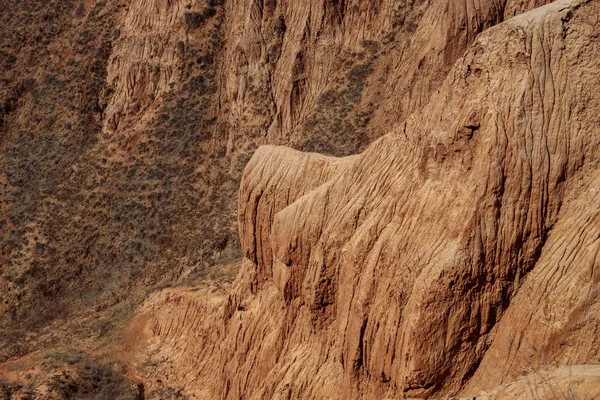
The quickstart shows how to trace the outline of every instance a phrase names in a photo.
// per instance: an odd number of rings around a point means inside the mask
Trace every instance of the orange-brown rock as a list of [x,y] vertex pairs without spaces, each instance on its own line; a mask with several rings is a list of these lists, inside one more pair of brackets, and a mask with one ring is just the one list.
[[[189,0],[52,0],[45,2],[10,0],[0,4],[0,386],[1,395],[48,397],[111,395],[120,387],[124,398],[375,398],[477,396],[482,398],[597,396],[598,332],[599,173],[598,2],[594,0],[359,1]],[[226,282],[242,266],[232,286]],[[124,324],[121,343],[114,344]]]
[[[508,20],[479,34],[465,55],[461,56],[429,103],[358,156],[336,159],[279,147],[260,147],[245,169],[240,188],[239,221],[242,244],[248,261],[233,285],[227,301],[204,316],[214,322],[215,337],[190,344],[186,351],[220,367],[199,372],[199,382],[212,382],[200,398],[392,398],[482,394],[483,398],[526,398],[532,385],[540,398],[552,398],[551,389],[595,396],[599,377],[597,363],[598,253],[600,249],[600,209],[596,200],[600,189],[600,160],[598,64],[596,58],[600,51],[597,1],[558,1]],[[190,393],[200,387],[189,384]]]
[[[546,0],[454,1],[359,1],[90,0],[10,1],[0,4],[2,19],[0,36],[0,263],[5,267],[0,278],[0,325],[7,327],[0,336],[0,360],[20,357],[42,346],[36,334],[56,323],[73,332],[71,322],[88,315],[85,337],[97,335],[114,322],[94,315],[96,311],[121,313],[142,301],[148,289],[218,275],[221,268],[243,257],[237,232],[237,192],[243,167],[260,144],[287,144],[299,149],[333,155],[353,154],[398,125],[411,113],[426,103],[453,65],[480,32],[517,14],[540,5]],[[57,335],[59,343],[70,335]]]

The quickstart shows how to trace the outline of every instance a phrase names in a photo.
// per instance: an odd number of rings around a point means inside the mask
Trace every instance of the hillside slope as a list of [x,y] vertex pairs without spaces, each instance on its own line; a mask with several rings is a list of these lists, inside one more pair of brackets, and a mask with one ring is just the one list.
[[40,2],[10,0],[0,4],[0,279],[0,394],[60,398],[122,388],[122,398],[334,398],[436,397],[454,395],[524,396],[532,381],[564,382],[588,396],[597,381],[599,211],[596,200],[599,187],[598,1],[530,0],[427,1],[99,0]]

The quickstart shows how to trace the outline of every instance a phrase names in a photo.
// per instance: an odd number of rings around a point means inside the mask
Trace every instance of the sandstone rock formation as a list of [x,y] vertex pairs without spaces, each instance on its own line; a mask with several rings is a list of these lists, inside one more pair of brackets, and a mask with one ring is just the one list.
[[67,335],[54,335],[51,345],[37,337],[56,323],[70,333],[86,325],[81,340],[102,335],[106,327],[118,324],[112,313],[124,316],[152,288],[220,274],[219,270],[242,257],[237,230],[237,192],[243,167],[260,144],[284,144],[329,155],[352,155],[375,139],[397,127],[411,113],[426,103],[452,66],[481,31],[547,1],[480,1],[467,3],[439,1],[323,1],[122,0],[10,1],[0,4],[2,19],[0,38],[0,208],[1,239],[0,320],[4,330],[0,340],[0,360],[23,356],[37,348],[58,345]]
[[596,397],[598,333],[599,172],[598,2],[594,0],[360,1],[217,0],[11,1],[0,3],[0,179],[0,393],[17,396],[67,396],[72,387],[89,394],[87,364],[100,374],[101,385],[123,387],[124,398],[383,398],[465,396],[554,398],[556,392]]
[[[393,398],[483,394],[484,398],[526,397],[532,389],[539,398],[555,398],[556,393],[584,393],[594,397],[598,381],[597,354],[598,327],[597,256],[600,251],[599,167],[598,56],[600,49],[597,1],[564,0],[524,13],[480,34],[463,57],[459,59],[429,103],[358,156],[335,159],[279,147],[261,147],[246,166],[239,194],[240,235],[247,260],[227,297],[205,296],[176,314],[154,305],[157,320],[146,333],[150,339],[186,349],[173,352],[155,347],[177,369],[199,374],[187,383],[174,379],[200,398]],[[215,324],[209,336],[205,328],[187,330],[197,317],[186,317],[188,308],[205,310],[205,317]],[[190,357],[208,368],[193,366],[176,357]],[[192,331],[201,336],[196,340],[177,340]]]

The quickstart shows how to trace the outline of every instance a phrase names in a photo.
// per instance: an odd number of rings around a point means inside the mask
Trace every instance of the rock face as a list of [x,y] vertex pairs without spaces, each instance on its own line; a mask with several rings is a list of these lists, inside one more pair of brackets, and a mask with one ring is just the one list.
[[[4,268],[0,277],[0,360],[22,356],[38,348],[70,343],[71,332],[80,331],[82,341],[102,335],[106,327],[116,324],[112,313],[122,316],[143,300],[148,290],[167,284],[179,284],[219,274],[222,268],[243,258],[237,230],[237,193],[243,168],[260,144],[289,145],[297,149],[339,156],[354,154],[385,133],[397,128],[410,114],[428,102],[454,64],[480,32],[522,12],[548,2],[507,0],[467,2],[427,1],[289,1],[158,0],[10,1],[0,3],[0,190],[0,262]],[[50,344],[37,336],[54,330],[54,323],[70,334],[47,335]],[[325,167],[322,180],[335,172]],[[297,194],[309,189],[290,189]]]
[[[4,392],[44,397],[57,368],[74,375],[52,390],[60,391],[87,380],[85,356],[107,377],[108,386],[138,384],[123,397],[162,398],[177,395],[206,399],[381,398],[464,396],[491,398],[547,396],[555,392],[595,397],[598,379],[598,253],[600,249],[600,170],[599,3],[593,0],[363,1],[186,0],[62,1],[11,1],[0,4],[0,211],[0,326],[0,389]],[[38,374],[37,364],[48,358],[60,360]],[[222,276],[240,270],[231,286]],[[119,345],[114,336],[125,325]],[[33,370],[38,385],[27,382]],[[197,278],[212,278],[198,286]]]
[[[182,354],[219,367],[198,369],[198,382],[211,382],[210,386],[189,385],[190,392],[200,387],[206,390],[199,398],[389,398],[484,394],[484,398],[526,397],[532,387],[550,399],[552,391],[597,395],[598,364],[598,254],[600,250],[600,158],[598,64],[600,49],[597,1],[558,1],[512,18],[479,34],[464,56],[460,57],[430,101],[390,133],[377,140],[359,155],[337,159],[280,147],[260,147],[245,168],[239,195],[239,226],[246,262],[223,304],[205,315],[215,324],[211,337],[191,341]],[[176,340],[188,323],[173,316],[181,328],[167,334],[147,333],[156,340]],[[187,364],[173,359],[174,367],[186,370]],[[209,296],[195,300],[201,304],[214,300]]]

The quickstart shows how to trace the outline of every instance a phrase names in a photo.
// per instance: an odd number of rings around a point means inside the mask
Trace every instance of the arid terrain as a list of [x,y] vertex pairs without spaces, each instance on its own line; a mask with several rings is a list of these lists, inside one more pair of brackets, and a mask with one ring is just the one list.
[[515,399],[600,399],[600,0],[65,0],[0,0],[0,399]]

